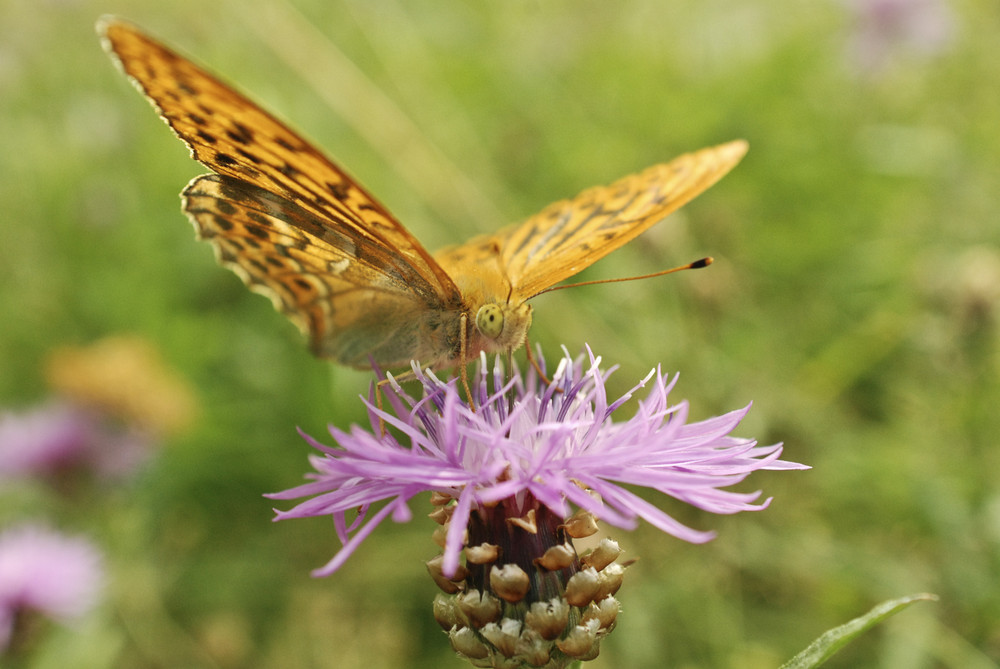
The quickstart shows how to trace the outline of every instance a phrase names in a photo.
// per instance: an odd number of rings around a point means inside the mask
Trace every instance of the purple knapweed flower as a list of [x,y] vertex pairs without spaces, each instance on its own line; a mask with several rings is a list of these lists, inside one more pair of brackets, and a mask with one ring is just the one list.
[[22,412],[6,411],[0,413],[0,479],[12,478],[30,475],[49,476],[76,465],[88,449],[95,430],[95,421],[90,413],[63,403],[52,403]]
[[[311,456],[312,482],[268,497],[276,499],[311,498],[288,511],[277,511],[277,519],[332,515],[343,548],[313,575],[326,576],[337,570],[386,516],[400,522],[410,520],[409,499],[430,491],[434,518],[442,527],[443,555],[427,564],[432,576],[447,596],[439,595],[433,607],[455,650],[481,666],[561,667],[596,656],[599,640],[613,628],[619,607],[615,595],[625,567],[614,563],[622,550],[609,538],[580,558],[571,540],[596,533],[595,519],[630,530],[641,518],[677,538],[697,543],[711,540],[713,533],[690,529],[622,485],[647,487],[716,514],[764,509],[771,500],[758,501],[761,492],[739,493],[720,489],[739,483],[754,470],[807,469],[804,465],[780,460],[782,445],[760,446],[753,440],[728,436],[750,407],[689,424],[687,402],[670,405],[667,397],[675,382],[656,369],[618,400],[608,400],[605,384],[610,373],[590,351],[575,361],[566,353],[548,384],[531,369],[523,376],[516,367],[507,381],[498,356],[492,375],[482,359],[472,407],[463,399],[454,380],[446,384],[414,363],[413,372],[423,389],[423,399],[411,398],[394,380],[387,396],[393,411],[384,411],[369,397],[370,431],[354,425],[349,432],[329,427],[338,447],[328,447],[303,434],[304,438],[323,454]],[[652,386],[632,418],[616,423],[611,417],[641,386]]]
[[81,473],[110,478],[120,478],[132,473],[151,457],[153,438],[144,430],[115,422],[97,411],[64,401],[57,400],[23,411],[0,411],[0,481],[27,478],[39,478],[61,484]]
[[955,21],[952,9],[946,0],[841,0],[853,16],[853,25],[848,44],[848,55],[858,71],[865,73],[877,73],[902,56],[934,56],[947,49],[954,40],[955,30]]
[[[589,361],[564,357],[548,386],[531,369],[525,378],[515,366],[511,380],[504,383],[498,357],[491,390],[482,364],[475,411],[462,399],[454,381],[447,383],[413,365],[426,397],[414,400],[393,382],[389,397],[396,414],[381,410],[366,399],[373,431],[354,425],[348,433],[330,425],[330,433],[341,448],[325,446],[304,433],[303,437],[324,455],[309,458],[317,472],[307,476],[314,481],[268,497],[279,500],[313,496],[289,511],[279,511],[275,520],[332,515],[345,546],[316,576],[326,576],[336,571],[380,522],[390,515],[399,523],[411,519],[407,503],[417,493],[439,492],[458,500],[451,522],[443,568],[447,576],[455,573],[470,510],[528,493],[559,516],[570,516],[570,503],[617,527],[632,529],[640,518],[677,537],[696,544],[713,539],[714,533],[690,529],[619,484],[645,486],[711,512],[725,514],[766,508],[771,499],[755,504],[761,492],[741,493],[720,490],[740,482],[754,470],[808,469],[805,465],[779,460],[783,445],[757,446],[756,441],[728,436],[749,410],[749,406],[703,421],[687,424],[688,402],[669,405],[668,396],[676,381],[655,370],[623,396],[609,403],[604,384],[614,369],[601,370],[601,359],[588,351]],[[652,388],[632,419],[615,423],[612,414],[652,379]],[[370,505],[386,500],[390,503],[369,518]],[[361,508],[358,518],[348,527],[347,516]],[[383,423],[404,438],[380,427]]]
[[25,525],[8,529],[0,533],[0,652],[9,646],[19,618],[33,613],[43,615],[58,622],[67,623],[86,614],[97,604],[103,586],[104,576],[101,552],[88,540],[81,537],[71,537],[36,525]]

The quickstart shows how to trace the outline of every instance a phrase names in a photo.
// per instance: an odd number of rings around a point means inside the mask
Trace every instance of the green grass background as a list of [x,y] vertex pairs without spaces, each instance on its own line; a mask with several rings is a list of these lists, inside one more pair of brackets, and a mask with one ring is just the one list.
[[812,465],[811,472],[760,472],[740,487],[776,497],[765,512],[718,518],[666,503],[684,522],[720,533],[710,545],[691,546],[649,529],[613,533],[636,562],[619,594],[624,610],[594,667],[775,667],[823,631],[888,598],[929,590],[942,599],[911,608],[835,657],[828,667],[994,667],[1000,659],[1000,391],[997,327],[1000,297],[1000,16],[991,2],[951,2],[952,37],[933,53],[887,36],[888,58],[876,67],[861,67],[853,49],[865,20],[846,3],[776,0],[655,2],[432,1],[154,2],[48,0],[0,3],[0,402],[24,408],[48,397],[41,366],[51,348],[126,332],[148,338],[196,389],[202,416],[193,428],[171,440],[141,478],[68,505],[35,488],[0,491],[2,524],[30,517],[94,536],[107,553],[111,578],[107,601],[75,632],[54,630],[24,662],[31,667],[461,667],[429,612],[435,589],[421,563],[436,553],[422,512],[408,525],[385,524],[331,579],[308,578],[337,548],[330,522],[320,519],[271,524],[271,504],[260,495],[299,483],[309,450],[294,431],[359,421],[367,377],[311,359],[295,329],[215,261],[179,211],[178,191],[202,170],[101,52],[92,24],[104,12],[128,17],[209,67],[299,128],[373,191],[432,249],[525,217],[549,202],[702,146],[746,137],[751,152],[734,172],[680,213],[581,275],[589,279],[642,274],[712,254],[714,267],[668,278],[560,292],[536,299],[533,338],[552,357],[587,343],[621,369],[614,381],[620,392],[658,363],[682,375],[673,397],[689,399],[696,419],[755,402],[739,434],[786,443],[785,457]]

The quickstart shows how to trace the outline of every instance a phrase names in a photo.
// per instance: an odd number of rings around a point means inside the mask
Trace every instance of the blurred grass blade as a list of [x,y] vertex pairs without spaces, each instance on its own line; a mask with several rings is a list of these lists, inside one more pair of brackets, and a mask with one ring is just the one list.
[[[420,194],[429,208],[452,220],[487,221],[482,231],[491,230],[507,222],[508,217],[468,173],[468,169],[457,164],[447,156],[396,102],[330,39],[290,3],[258,2],[253,12],[241,12],[244,22],[273,52],[302,77],[325,102],[367,142],[382,154],[387,163]],[[501,183],[495,178],[491,188],[505,200],[509,200]],[[476,156],[485,157],[483,152],[475,152],[466,147],[466,160]],[[484,165],[477,171],[485,176],[491,174],[490,165]]]
[[931,600],[936,601],[937,595],[922,593],[880,603],[864,615],[854,619],[845,624],[827,631],[801,652],[782,666],[781,669],[807,669],[818,667],[848,643],[872,627],[917,601]]

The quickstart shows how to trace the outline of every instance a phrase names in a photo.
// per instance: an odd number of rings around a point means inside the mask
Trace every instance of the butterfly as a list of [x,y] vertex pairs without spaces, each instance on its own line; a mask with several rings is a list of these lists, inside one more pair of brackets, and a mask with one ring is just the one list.
[[429,368],[447,368],[470,361],[483,352],[511,352],[524,344],[533,315],[529,300],[616,250],[715,183],[738,163],[748,149],[742,139],[697,151],[551,205],[521,223],[431,254],[392,214],[349,175],[291,129],[242,94],[126,21],[106,16],[97,25],[105,49],[191,151],[193,158],[215,172],[194,178],[182,192],[183,208],[201,238],[213,245],[218,262],[236,273],[250,289],[265,295],[308,337],[313,353],[351,367],[403,367],[416,359]]

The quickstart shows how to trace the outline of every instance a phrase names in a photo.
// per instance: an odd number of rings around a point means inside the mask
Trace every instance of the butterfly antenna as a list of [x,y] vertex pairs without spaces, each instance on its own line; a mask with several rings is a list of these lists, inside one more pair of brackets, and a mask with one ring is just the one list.
[[632,281],[653,278],[681,271],[706,267],[714,262],[713,257],[705,257],[687,264],[649,274],[638,276],[620,278],[595,280],[554,286],[541,291],[534,296],[550,292],[568,288],[572,288],[590,285]]

